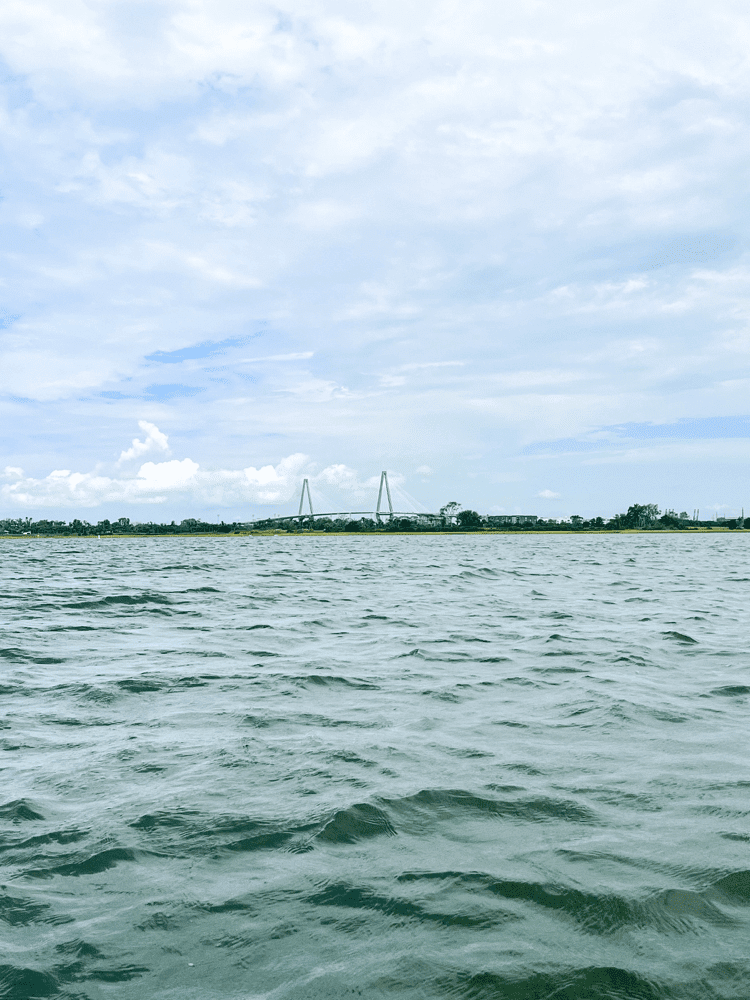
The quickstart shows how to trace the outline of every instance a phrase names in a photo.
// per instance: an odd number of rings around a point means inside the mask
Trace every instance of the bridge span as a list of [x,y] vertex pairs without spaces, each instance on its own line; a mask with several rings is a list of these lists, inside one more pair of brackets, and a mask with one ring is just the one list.
[[[337,518],[346,517],[353,519],[368,516],[373,517],[377,523],[382,523],[383,519],[390,519],[404,517],[432,521],[443,521],[442,515],[438,514],[409,511],[400,511],[394,510],[386,471],[382,471],[375,510],[355,511],[350,510],[331,512],[314,512],[308,478],[303,480],[298,513],[259,519],[259,523],[272,523],[295,522],[318,518],[331,517]],[[388,510],[381,510],[385,494]],[[303,512],[306,497],[310,511]]]

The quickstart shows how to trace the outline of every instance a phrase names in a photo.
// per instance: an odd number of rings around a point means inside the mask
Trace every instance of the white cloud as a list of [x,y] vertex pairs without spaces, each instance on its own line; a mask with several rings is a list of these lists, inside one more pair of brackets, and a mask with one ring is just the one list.
[[356,470],[343,464],[335,464],[327,467],[315,476],[315,482],[322,487],[331,487],[349,493],[363,493],[377,485],[380,477],[371,477],[368,481],[362,482]]
[[[197,462],[189,458],[143,463],[134,475],[125,477],[107,476],[98,471],[84,473],[63,469],[52,470],[45,478],[25,477],[20,469],[6,469],[5,478],[14,480],[0,487],[0,496],[7,502],[26,508],[91,508],[111,503],[161,504],[181,498],[195,508],[214,505],[285,504],[297,497],[305,470],[310,464],[308,456],[297,452],[284,458],[275,465],[237,469],[202,469]],[[333,496],[332,509],[343,509],[354,504],[375,502],[380,476],[362,480],[357,471],[343,464],[332,464],[316,474],[307,472],[316,500]],[[402,491],[403,476],[391,471],[389,478],[392,494],[407,497]]]
[[168,436],[160,431],[157,426],[144,420],[140,420],[139,426],[146,436],[143,442],[135,437],[130,448],[122,451],[117,464],[119,464],[142,455],[153,450],[168,452]]
[[259,469],[250,467],[243,470],[243,474],[249,485],[254,498],[261,503],[275,503],[289,500],[300,478],[300,472],[308,460],[304,454],[294,454],[284,459],[276,466],[265,466]]
[[6,501],[28,508],[52,507],[89,508],[112,502],[137,503],[162,503],[194,485],[198,487],[194,492],[200,492],[200,484],[195,482],[198,472],[198,464],[189,459],[160,463],[146,462],[133,478],[117,478],[105,476],[95,472],[83,473],[66,470],[54,470],[43,479],[23,478],[12,484],[3,486],[0,493]]
[[[46,507],[89,508],[112,502],[147,504],[161,504],[180,497],[195,505],[217,504],[224,505],[254,503],[265,504],[285,502],[291,499],[298,486],[301,471],[308,462],[307,456],[297,453],[284,458],[276,466],[250,467],[242,469],[201,469],[199,463],[188,457],[159,462],[148,461],[142,464],[134,475],[120,477],[103,475],[99,470],[84,473],[58,468],[43,478],[25,477],[20,468],[6,467],[4,478],[13,480],[0,487],[0,497],[14,505],[32,508]],[[136,457],[152,449],[168,451],[167,438],[156,426],[145,421],[139,421],[139,425],[146,434],[145,442],[135,438],[132,447],[123,453],[119,462]]]
[[316,378],[311,378],[298,383],[286,386],[281,391],[295,395],[300,401],[313,403],[318,402],[325,402],[337,398],[347,397],[351,395],[347,388],[333,381]]
[[276,355],[270,355],[258,357],[239,359],[238,363],[256,363],[268,361],[282,361],[305,360],[313,357],[314,352],[310,351],[293,353]]
[[81,473],[55,469],[43,479],[23,478],[0,488],[0,494],[7,503],[28,508],[52,507],[75,508],[90,508],[113,502],[143,504],[159,504],[181,498],[196,506],[255,503],[264,504],[285,502],[292,498],[299,478],[296,474],[299,456],[290,456],[274,468],[257,470],[252,467],[244,470],[202,470],[197,463],[188,458],[159,463],[149,462],[142,465],[135,476],[126,478],[108,477],[95,472]]
[[430,476],[434,473],[430,466],[426,465],[421,465],[414,470],[417,475]]
[[[718,464],[726,464],[732,469],[746,468],[750,462],[750,439],[718,439],[674,441],[628,448],[613,446],[602,452],[583,459],[581,464],[585,466],[622,464],[659,465],[665,468],[679,468],[691,465],[707,467]],[[734,487],[742,492],[743,486]]]
[[182,488],[195,478],[199,468],[199,464],[187,458],[180,461],[176,460],[159,463],[148,462],[143,464],[138,471],[138,479],[143,481],[145,490],[149,492],[156,491],[168,491]]
[[537,493],[536,496],[543,499],[550,500],[557,500],[561,499],[561,494],[555,492],[548,489],[546,489]]

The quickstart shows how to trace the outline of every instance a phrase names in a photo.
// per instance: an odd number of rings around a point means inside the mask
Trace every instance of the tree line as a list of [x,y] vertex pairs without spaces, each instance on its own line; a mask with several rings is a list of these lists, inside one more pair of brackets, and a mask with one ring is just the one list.
[[149,522],[143,523],[132,523],[129,518],[124,517],[112,522],[106,519],[93,524],[85,520],[75,519],[69,523],[59,520],[35,520],[24,518],[0,520],[0,533],[8,535],[47,535],[84,536],[117,535],[194,534],[198,533],[225,534],[246,531],[248,527],[244,522],[220,523],[205,522],[194,518],[183,519],[178,525],[174,520],[170,524]]
[[[380,520],[365,518],[351,520],[313,517],[256,520],[252,522],[207,522],[194,518],[187,518],[178,523],[132,522],[125,517],[112,521],[105,519],[94,524],[78,519],[71,521],[23,518],[0,519],[0,534],[28,536],[32,535],[53,536],[228,534],[280,530],[296,532],[314,531],[330,533],[349,532],[458,532],[491,530],[496,527],[484,516],[453,501],[441,508],[439,516],[428,519],[383,515]],[[750,518],[726,520],[719,525],[713,520],[695,521],[679,517],[670,512],[661,513],[655,504],[632,504],[626,512],[605,520],[600,516],[588,519],[573,514],[568,522],[547,521],[539,518],[532,524],[510,524],[500,526],[503,531],[592,531],[633,529],[658,530],[681,528],[711,528],[750,529]]]

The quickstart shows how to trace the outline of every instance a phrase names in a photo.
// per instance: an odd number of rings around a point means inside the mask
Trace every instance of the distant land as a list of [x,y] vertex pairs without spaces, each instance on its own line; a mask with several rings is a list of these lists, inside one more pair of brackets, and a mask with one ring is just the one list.
[[279,533],[294,534],[369,533],[373,534],[404,533],[561,532],[588,533],[622,531],[690,531],[750,529],[750,517],[699,519],[697,510],[691,518],[685,511],[678,514],[671,510],[662,513],[655,504],[632,504],[626,512],[607,519],[600,517],[588,519],[575,515],[566,520],[546,519],[523,514],[481,515],[452,501],[435,514],[408,513],[380,514],[373,517],[348,515],[330,516],[294,515],[240,522],[207,522],[191,517],[178,523],[132,522],[126,516],[113,521],[105,519],[93,524],[79,518],[71,521],[23,518],[0,519],[0,535],[18,537],[72,537],[186,535],[234,535]]

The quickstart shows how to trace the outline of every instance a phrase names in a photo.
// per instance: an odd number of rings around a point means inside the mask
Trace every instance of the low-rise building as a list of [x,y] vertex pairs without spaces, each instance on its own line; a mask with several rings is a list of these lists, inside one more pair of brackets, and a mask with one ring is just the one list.
[[517,514],[515,515],[489,515],[484,519],[489,527],[496,527],[512,525],[531,525],[536,524],[538,517],[535,515],[527,515]]

